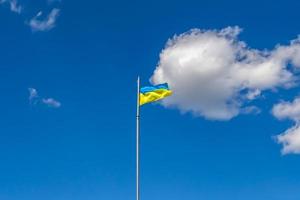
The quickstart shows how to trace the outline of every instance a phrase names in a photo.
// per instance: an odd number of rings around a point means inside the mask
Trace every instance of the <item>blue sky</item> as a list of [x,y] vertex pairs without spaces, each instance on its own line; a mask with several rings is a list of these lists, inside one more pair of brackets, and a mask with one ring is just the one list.
[[[191,28],[202,29],[196,33],[195,40],[199,42],[207,33],[212,42],[217,37],[233,43],[244,41],[247,45],[246,49],[255,49],[268,52],[258,60],[267,60],[273,56],[281,71],[290,71],[296,80],[298,75],[297,51],[299,47],[297,41],[294,46],[289,43],[300,35],[299,12],[300,2],[291,0],[278,2],[270,1],[150,1],[61,1],[5,0],[0,5],[0,87],[1,91],[0,106],[0,200],[90,200],[103,199],[108,200],[133,199],[135,194],[135,128],[136,78],[139,73],[143,85],[148,85],[157,65],[164,70],[170,61],[164,62],[160,53],[171,46],[165,46],[167,41],[175,35],[186,33],[177,39],[171,40],[180,51],[186,47],[180,45],[182,37],[190,41]],[[297,97],[299,93],[297,80],[290,86],[285,86],[292,81],[280,78],[272,83],[256,85],[257,77],[245,79],[248,85],[233,84],[232,88],[238,88],[232,95],[226,96],[226,100],[235,102],[236,111],[221,119],[219,115],[209,115],[211,110],[202,103],[202,97],[217,91],[206,81],[207,87],[197,86],[198,75],[192,83],[182,81],[181,77],[164,74],[163,78],[170,82],[174,89],[174,96],[162,104],[143,105],[141,112],[142,150],[142,200],[170,199],[175,200],[254,200],[299,200],[300,176],[299,172],[300,160],[297,141],[292,151],[282,152],[283,144],[278,142],[278,135],[294,127],[290,132],[297,136],[299,117]],[[184,89],[197,88],[190,99],[196,107],[193,113],[178,95],[181,91],[177,81],[186,83]],[[278,60],[276,44],[295,50],[292,56],[286,51],[280,52],[287,60]],[[243,93],[248,93],[259,91],[253,98],[245,100]],[[244,30],[234,37],[234,26]],[[220,49],[221,53],[226,51],[217,46],[209,46],[209,50]],[[219,35],[227,27],[232,27],[228,34]],[[247,106],[251,106],[255,112],[245,113]],[[235,80],[241,78],[231,74],[228,79]],[[234,60],[238,67],[244,69],[239,60]],[[202,45],[196,47],[191,52],[197,52]],[[263,75],[267,81],[270,73]],[[228,69],[233,65],[226,65],[224,69]],[[218,54],[212,54],[206,61]],[[175,71],[177,65],[170,65]],[[214,94],[209,101],[214,102]]]

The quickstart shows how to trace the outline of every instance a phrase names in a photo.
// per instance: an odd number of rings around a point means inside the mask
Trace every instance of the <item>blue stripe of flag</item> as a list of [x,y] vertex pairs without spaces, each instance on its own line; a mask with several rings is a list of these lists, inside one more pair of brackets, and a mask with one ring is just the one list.
[[168,84],[166,83],[157,85],[153,86],[149,86],[143,87],[140,89],[140,92],[144,94],[145,93],[154,91],[160,89],[164,89],[169,90]]

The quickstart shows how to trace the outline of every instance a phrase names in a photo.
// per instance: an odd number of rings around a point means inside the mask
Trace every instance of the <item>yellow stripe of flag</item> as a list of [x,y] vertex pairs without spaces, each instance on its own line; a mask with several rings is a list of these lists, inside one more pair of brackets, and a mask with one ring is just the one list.
[[145,87],[141,88],[140,93],[140,105],[141,105],[152,102],[157,101],[161,99],[165,98],[171,95],[172,95],[172,91],[169,89],[168,84],[165,83],[165,84],[156,85],[156,86]]

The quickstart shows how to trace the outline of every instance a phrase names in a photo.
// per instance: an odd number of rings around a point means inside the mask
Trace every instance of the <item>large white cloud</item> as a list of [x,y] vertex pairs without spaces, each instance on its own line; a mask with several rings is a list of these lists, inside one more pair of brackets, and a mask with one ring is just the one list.
[[292,40],[288,46],[277,45],[273,50],[262,50],[252,49],[247,46],[245,42],[238,40],[238,35],[242,30],[238,27],[228,27],[221,30],[204,30],[194,29],[190,31],[174,37],[167,42],[165,49],[161,52],[159,63],[151,79],[153,84],[168,82],[175,94],[161,102],[168,107],[175,107],[179,109],[183,112],[191,112],[198,116],[202,116],[208,119],[221,120],[228,120],[239,114],[251,109],[244,106],[246,101],[247,103],[261,95],[262,91],[273,89],[277,87],[289,88],[295,84],[295,78],[287,66],[290,64],[297,67],[300,66],[300,39]]
[[282,102],[275,105],[272,110],[273,115],[277,118],[281,120],[285,119],[289,119],[295,121],[295,125],[276,137],[278,142],[283,145],[282,152],[283,154],[294,153],[300,154],[300,97],[298,97],[293,100],[293,102]]

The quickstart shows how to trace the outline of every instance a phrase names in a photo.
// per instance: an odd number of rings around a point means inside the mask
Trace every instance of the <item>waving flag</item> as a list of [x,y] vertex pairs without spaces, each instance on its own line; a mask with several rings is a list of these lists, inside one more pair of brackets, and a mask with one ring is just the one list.
[[163,83],[165,84],[159,84],[161,85],[143,87],[140,90],[140,100],[139,104],[141,105],[152,102],[157,101],[171,95],[172,93],[172,92],[169,88],[167,83]]

